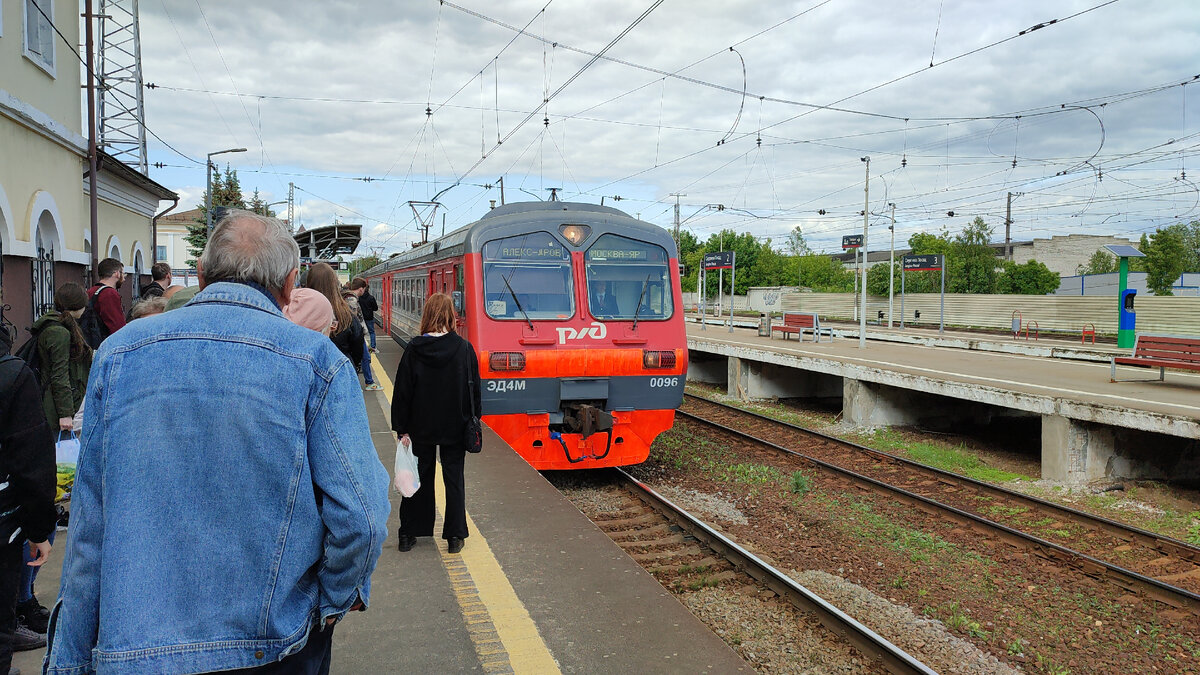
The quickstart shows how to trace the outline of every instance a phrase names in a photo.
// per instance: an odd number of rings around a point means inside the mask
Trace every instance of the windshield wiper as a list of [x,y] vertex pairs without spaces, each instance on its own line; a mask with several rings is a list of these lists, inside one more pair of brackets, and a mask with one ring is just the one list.
[[534,326],[525,310],[523,308],[509,282],[507,277],[501,276],[506,286],[518,309],[522,314],[530,328],[531,332],[535,330]]
[[651,274],[648,274],[642,288],[639,298],[639,302],[635,311],[632,328],[636,331],[640,310],[643,304]]

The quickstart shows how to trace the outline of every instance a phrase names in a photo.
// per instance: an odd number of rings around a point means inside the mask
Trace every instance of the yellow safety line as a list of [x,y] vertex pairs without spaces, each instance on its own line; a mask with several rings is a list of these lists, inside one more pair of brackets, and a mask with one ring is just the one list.
[[[484,537],[467,512],[466,517],[469,530],[473,533],[460,554],[448,554],[444,540],[438,539],[444,565],[451,574],[456,596],[467,620],[468,595],[473,591],[491,619],[514,673],[561,673],[560,669],[539,633],[534,622],[512,587]],[[392,400],[393,384],[380,366],[378,359],[372,359],[371,366],[389,404]],[[491,647],[494,642],[480,639],[487,634],[471,632],[471,638],[481,659],[485,656],[498,655],[502,652]],[[440,489],[436,491],[439,516],[445,512],[445,491]],[[470,610],[471,622],[487,620],[476,616],[480,611],[474,606]],[[463,576],[468,576],[473,582],[474,589],[459,584]],[[441,485],[441,467],[439,462],[436,466],[435,485]],[[457,569],[459,560],[466,567],[466,575]],[[489,648],[481,649],[487,643]]]

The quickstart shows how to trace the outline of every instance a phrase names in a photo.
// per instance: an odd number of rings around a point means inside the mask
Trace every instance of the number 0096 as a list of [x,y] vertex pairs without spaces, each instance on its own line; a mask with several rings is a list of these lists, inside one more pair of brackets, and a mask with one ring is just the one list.
[[679,377],[650,377],[650,387],[655,388],[674,387],[678,386],[679,381]]

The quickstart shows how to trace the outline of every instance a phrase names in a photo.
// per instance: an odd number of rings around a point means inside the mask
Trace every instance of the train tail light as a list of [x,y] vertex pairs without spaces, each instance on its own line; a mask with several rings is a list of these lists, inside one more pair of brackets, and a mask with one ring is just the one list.
[[643,364],[646,369],[668,369],[676,367],[676,355],[674,351],[657,351],[643,350]]
[[525,354],[522,352],[492,352],[489,356],[489,364],[492,371],[519,371],[525,369]]

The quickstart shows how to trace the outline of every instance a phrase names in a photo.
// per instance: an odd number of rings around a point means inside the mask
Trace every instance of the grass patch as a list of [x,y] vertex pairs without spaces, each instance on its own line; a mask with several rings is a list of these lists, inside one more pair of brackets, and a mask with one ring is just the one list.
[[789,489],[794,495],[803,496],[811,490],[811,479],[800,471],[794,471],[791,476]]
[[983,562],[979,556],[939,537],[894,523],[874,512],[871,503],[854,499],[842,503],[836,498],[828,498],[834,503],[848,507],[854,514],[854,518],[840,520],[840,526],[854,537],[878,543],[907,556],[914,562],[929,562],[935,559],[948,558],[947,562],[955,560],[966,562]]
[[1009,517],[1013,517],[1030,511],[1027,507],[1013,506],[994,505],[980,509],[983,511],[994,516]]
[[783,475],[779,470],[774,467],[767,465],[748,463],[731,464],[733,465],[711,467],[712,474],[719,480],[730,481],[751,485],[756,485],[778,481],[782,481]]
[[866,445],[872,448],[903,456],[922,464],[982,481],[993,483],[1002,483],[1017,480],[1035,480],[1032,477],[987,466],[975,455],[965,450],[965,445],[954,448],[928,442],[905,440],[901,434],[892,429],[881,429],[866,437]]

